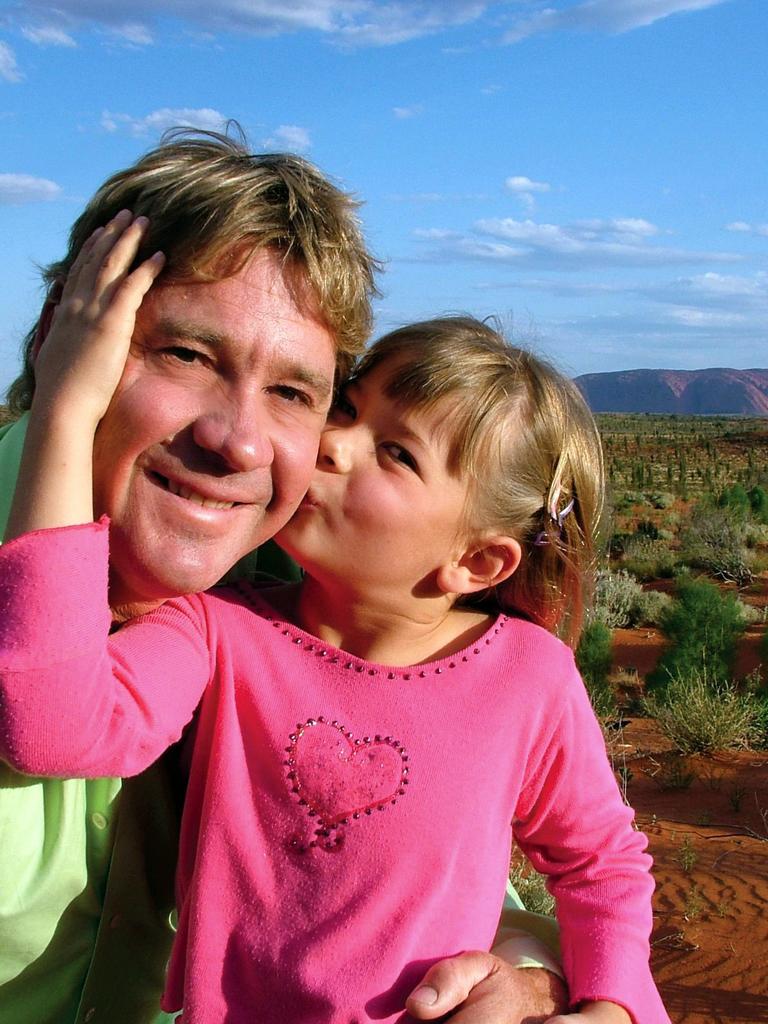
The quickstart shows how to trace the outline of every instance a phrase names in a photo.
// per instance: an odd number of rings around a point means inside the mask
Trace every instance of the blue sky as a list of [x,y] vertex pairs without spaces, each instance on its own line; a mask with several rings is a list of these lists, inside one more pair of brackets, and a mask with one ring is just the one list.
[[767,366],[768,362],[768,6],[764,0],[519,0],[513,2],[333,0],[55,0],[0,0],[0,218],[5,286],[0,293],[0,388],[15,377],[19,340],[36,314],[41,300],[35,266],[61,256],[69,225],[102,179],[156,143],[165,128],[183,123],[216,129],[229,117],[240,121],[254,150],[290,149],[309,158],[366,201],[362,214],[369,242],[386,264],[377,311],[377,330],[449,310],[501,316],[507,328],[572,374],[640,367]]

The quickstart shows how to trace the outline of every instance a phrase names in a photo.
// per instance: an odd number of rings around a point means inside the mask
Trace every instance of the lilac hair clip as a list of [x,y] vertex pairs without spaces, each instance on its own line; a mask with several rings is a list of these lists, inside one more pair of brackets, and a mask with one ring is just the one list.
[[[557,504],[560,494],[560,487],[556,487],[548,511],[549,517],[557,526],[560,536],[562,536],[564,520],[574,508],[575,502],[575,498],[572,497],[562,510],[558,511]],[[542,530],[536,536],[532,542],[534,546],[545,546],[551,542],[547,530]]]

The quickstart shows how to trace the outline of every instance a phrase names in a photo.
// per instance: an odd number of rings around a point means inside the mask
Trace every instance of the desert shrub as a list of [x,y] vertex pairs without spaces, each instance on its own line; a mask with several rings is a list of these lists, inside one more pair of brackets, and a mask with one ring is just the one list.
[[714,577],[744,585],[752,579],[752,572],[747,560],[746,537],[746,521],[739,515],[734,513],[730,506],[724,507],[701,503],[691,510],[687,527],[681,532],[681,555],[684,561],[701,568]]
[[723,681],[730,676],[738,639],[744,631],[745,623],[733,596],[721,596],[716,586],[706,581],[689,579],[679,583],[676,598],[661,615],[660,627],[672,644],[663,654],[656,669],[647,677],[650,686],[665,687],[671,678],[706,673],[709,679]]
[[672,676],[662,694],[648,696],[645,700],[646,709],[657,721],[661,729],[682,753],[748,747],[761,739],[761,711],[758,701],[751,692],[740,693],[732,682],[712,677],[706,669]]
[[681,516],[679,512],[672,510],[665,513],[661,520],[662,525],[665,529],[669,529],[671,531],[676,531],[680,524]]
[[653,507],[657,509],[666,509],[674,505],[675,497],[672,493],[664,492],[654,493],[649,495],[649,500]]
[[649,503],[644,493],[637,491],[625,491],[616,496],[615,503],[616,508],[621,511],[626,511],[633,507],[648,505]]
[[551,916],[555,907],[555,900],[546,887],[546,877],[535,871],[531,864],[522,858],[522,855],[516,854],[510,868],[509,878],[512,884],[523,903],[526,910],[530,912]]
[[736,603],[737,607],[745,625],[748,625],[763,621],[763,614],[760,609],[737,598]]
[[641,590],[637,596],[630,612],[630,626],[639,626],[655,627],[660,626],[664,615],[672,600],[670,595],[658,591],[646,590]]
[[622,565],[627,571],[641,579],[646,580],[656,578],[668,578],[672,576],[676,563],[676,557],[665,541],[655,540],[639,535],[633,535],[625,540]]
[[583,678],[595,712],[600,719],[614,715],[616,711],[615,697],[608,681],[612,660],[612,632],[604,622],[594,619],[584,629],[575,655],[576,661]]
[[657,525],[650,519],[638,521],[635,533],[640,536],[651,540],[655,540],[659,539],[659,531]]
[[727,510],[738,519],[744,520],[751,514],[751,505],[749,495],[741,484],[737,483],[724,489],[719,496],[718,501],[718,506]]
[[757,522],[751,522],[747,527],[745,534],[745,543],[748,549],[754,549],[764,545],[768,545],[768,524]]
[[610,629],[620,628],[629,625],[632,609],[642,588],[630,574],[623,570],[615,572],[608,570],[601,570],[597,575],[594,601],[593,618],[603,623]]
[[752,515],[760,524],[768,524],[768,492],[761,486],[755,485],[748,493]]

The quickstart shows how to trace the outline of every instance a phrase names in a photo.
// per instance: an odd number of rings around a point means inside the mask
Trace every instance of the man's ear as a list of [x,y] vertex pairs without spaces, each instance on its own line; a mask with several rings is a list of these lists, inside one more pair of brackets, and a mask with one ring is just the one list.
[[63,291],[63,282],[55,281],[50,288],[39,318],[31,351],[32,361],[36,360],[43,343],[49,331]]
[[518,541],[506,535],[493,535],[485,537],[469,546],[458,561],[440,567],[436,578],[438,587],[445,593],[466,594],[474,593],[500,584],[510,577],[518,568],[522,555],[522,550]]

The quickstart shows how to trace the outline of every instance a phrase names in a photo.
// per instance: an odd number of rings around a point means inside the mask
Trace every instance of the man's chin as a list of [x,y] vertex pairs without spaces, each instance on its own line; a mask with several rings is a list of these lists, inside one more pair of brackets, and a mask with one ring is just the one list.
[[146,560],[131,563],[124,559],[118,559],[111,564],[109,598],[115,621],[123,621],[149,611],[168,600],[208,589],[218,583],[236,561],[251,548],[243,550],[237,549],[230,555],[220,552],[204,552],[211,557],[200,557],[200,553],[193,553],[186,549],[180,552],[166,552],[166,557],[150,562]]

